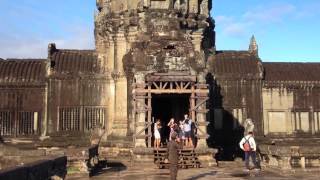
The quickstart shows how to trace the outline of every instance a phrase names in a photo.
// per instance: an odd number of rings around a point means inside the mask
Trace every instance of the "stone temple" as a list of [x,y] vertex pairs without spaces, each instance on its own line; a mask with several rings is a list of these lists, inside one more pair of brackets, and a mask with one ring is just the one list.
[[[320,63],[301,63],[263,62],[259,57],[257,41],[252,37],[248,50],[241,51],[225,50],[217,50],[215,44],[215,23],[210,14],[213,2],[209,0],[97,0],[97,10],[95,16],[95,38],[96,50],[80,50],[60,49],[52,42],[48,47],[48,57],[44,59],[0,59],[0,129],[2,145],[0,152],[18,163],[15,152],[44,150],[47,154],[84,148],[99,142],[100,159],[110,156],[122,156],[124,152],[130,152],[133,158],[148,159],[149,150],[153,151],[153,123],[155,119],[161,119],[164,126],[172,116],[177,120],[182,119],[187,112],[196,123],[196,150],[203,155],[201,161],[210,163],[214,159],[235,159],[240,153],[238,143],[248,126],[254,127],[254,132],[259,144],[261,159],[266,166],[289,170],[296,168],[311,168],[320,166],[320,75]],[[213,149],[219,150],[214,157],[206,154],[217,152]]]

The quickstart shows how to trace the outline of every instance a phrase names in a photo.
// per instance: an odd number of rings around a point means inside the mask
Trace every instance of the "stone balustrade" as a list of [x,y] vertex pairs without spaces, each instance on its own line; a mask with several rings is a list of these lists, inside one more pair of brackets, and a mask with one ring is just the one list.
[[288,145],[284,144],[278,145],[271,145],[263,144],[259,146],[260,153],[262,157],[262,165],[265,165],[267,167],[274,168],[286,171],[286,170],[290,171],[305,170],[319,170],[320,166],[320,146],[306,145]]

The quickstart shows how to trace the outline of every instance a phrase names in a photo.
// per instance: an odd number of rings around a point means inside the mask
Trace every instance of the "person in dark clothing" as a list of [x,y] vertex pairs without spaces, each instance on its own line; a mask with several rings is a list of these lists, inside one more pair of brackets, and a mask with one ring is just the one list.
[[171,180],[176,180],[177,178],[178,169],[179,155],[178,150],[182,148],[181,144],[180,146],[180,140],[176,137],[178,136],[177,133],[174,132],[171,136],[171,140],[168,144],[167,148],[168,158],[170,165],[170,172]]

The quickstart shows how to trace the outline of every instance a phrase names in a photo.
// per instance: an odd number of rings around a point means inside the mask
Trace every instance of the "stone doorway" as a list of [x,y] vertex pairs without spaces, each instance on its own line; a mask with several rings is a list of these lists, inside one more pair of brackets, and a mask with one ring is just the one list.
[[[170,107],[165,107],[165,105],[160,105],[162,100],[155,100],[158,98],[163,99],[168,96],[172,98],[184,97],[181,103],[186,104],[180,111],[185,111],[190,113],[190,118],[194,121],[197,130],[196,137],[201,142],[201,146],[206,147],[207,131],[206,113],[209,111],[206,108],[206,102],[208,99],[208,95],[209,91],[203,75],[196,76],[180,73],[169,74],[157,73],[146,75],[142,73],[135,73],[135,81],[133,93],[135,116],[135,128],[134,141],[135,147],[145,147],[149,148],[152,147],[153,127],[153,117],[157,115],[157,110],[153,110],[158,105],[160,109],[164,110]],[[184,112],[180,112],[180,115],[171,113],[175,110],[171,108],[169,113],[176,118],[183,118]],[[159,115],[160,118],[166,119],[165,122],[169,120],[171,116],[165,117]]]
[[[190,100],[191,94],[156,94],[152,95],[152,117],[155,122],[157,119],[161,119],[162,127],[160,131],[162,142],[164,144],[168,141],[169,137],[170,129],[167,125],[170,119],[170,118],[174,118],[177,123],[179,122],[177,121],[184,119],[184,114],[189,113],[190,105]],[[153,140],[154,136],[152,139]]]

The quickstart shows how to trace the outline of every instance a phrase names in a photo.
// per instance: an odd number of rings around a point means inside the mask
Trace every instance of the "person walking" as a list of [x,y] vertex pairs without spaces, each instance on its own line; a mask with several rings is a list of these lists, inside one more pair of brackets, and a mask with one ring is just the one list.
[[178,150],[182,148],[180,144],[180,139],[176,136],[178,136],[176,132],[173,132],[171,135],[171,140],[168,144],[167,149],[167,154],[170,165],[170,174],[171,180],[175,180],[177,179],[178,167],[179,158],[179,154]]
[[249,163],[250,161],[250,157],[251,157],[254,167],[254,169],[259,170],[257,163],[256,156],[256,144],[255,140],[253,136],[253,132],[251,130],[246,136],[242,138],[239,144],[240,148],[245,152],[245,171],[250,171]]

